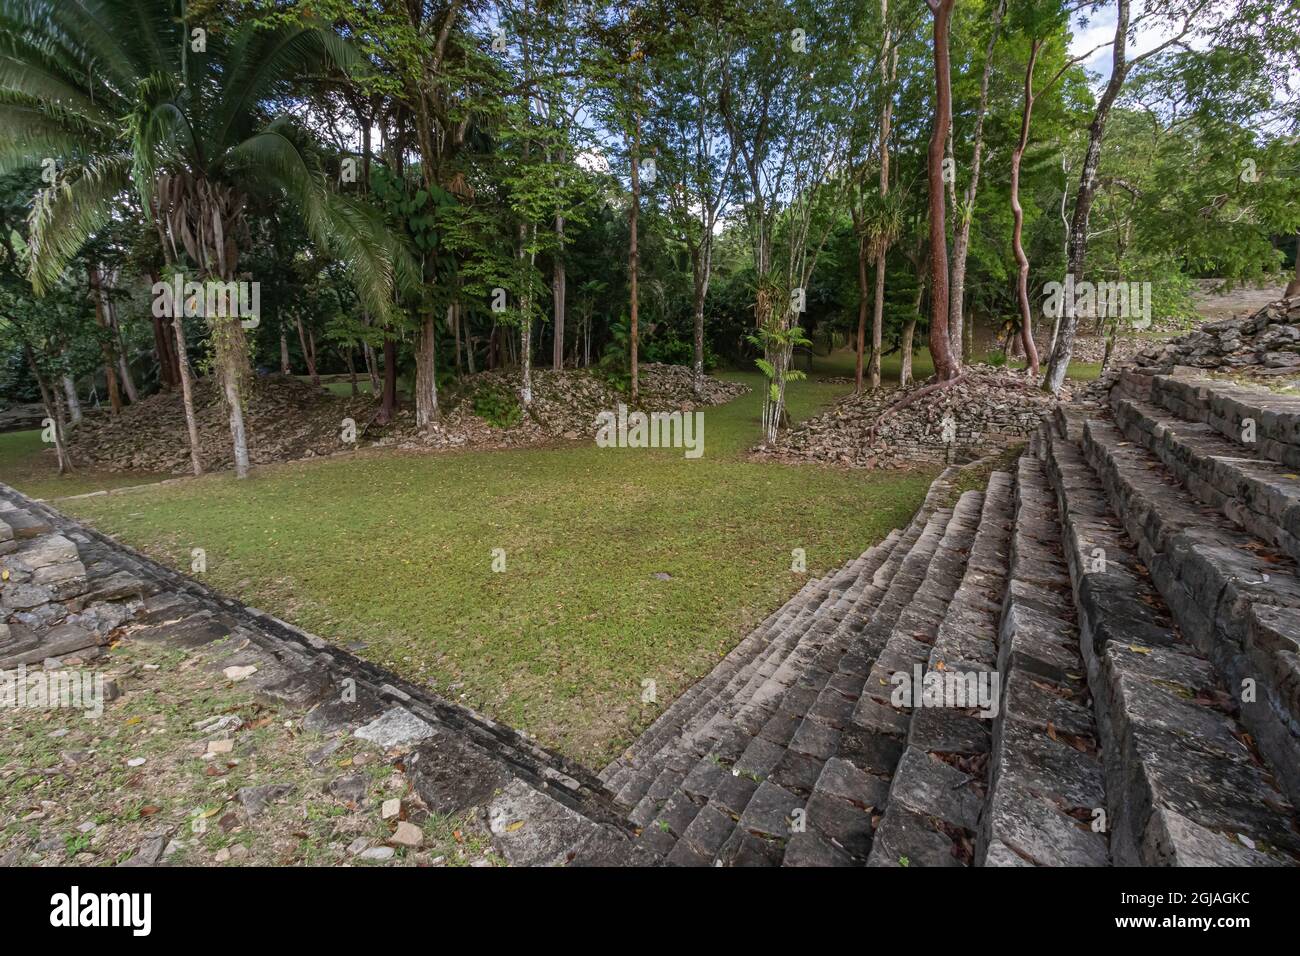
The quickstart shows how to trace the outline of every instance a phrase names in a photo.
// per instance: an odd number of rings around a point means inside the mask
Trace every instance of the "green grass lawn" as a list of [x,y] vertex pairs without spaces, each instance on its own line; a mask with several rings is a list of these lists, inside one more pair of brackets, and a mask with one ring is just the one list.
[[[679,450],[601,449],[587,443],[540,449],[433,454],[368,451],[354,457],[260,467],[243,483],[224,475],[62,503],[69,511],[174,566],[189,569],[191,548],[206,549],[207,582],[512,724],[594,766],[615,755],[654,717],[806,579],[791,572],[791,550],[803,547],[813,575],[839,566],[907,520],[923,496],[933,472],[872,473],[751,461],[744,452],[759,437],[759,376],[731,372],[755,388],[747,397],[705,411],[705,455],[688,461]],[[845,391],[845,385],[810,380],[791,386],[791,416],[804,418]],[[655,681],[658,704],[640,703],[645,681]],[[495,548],[505,549],[506,571],[492,571]]]

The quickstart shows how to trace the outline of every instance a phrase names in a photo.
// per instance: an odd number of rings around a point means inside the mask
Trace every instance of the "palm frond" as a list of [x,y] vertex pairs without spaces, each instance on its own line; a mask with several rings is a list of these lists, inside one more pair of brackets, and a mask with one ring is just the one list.
[[37,193],[29,219],[29,271],[34,290],[39,295],[54,287],[69,261],[76,256],[87,240],[109,220],[115,200],[131,186],[132,158],[128,152],[99,157]]
[[92,155],[112,143],[111,125],[98,123],[75,111],[22,93],[0,90],[0,174],[40,164],[48,159],[62,159],[66,162],[75,162]]
[[211,142],[219,150],[231,145],[250,132],[238,128],[239,120],[256,115],[256,106],[270,94],[275,86],[312,71],[334,65],[346,70],[355,70],[362,59],[354,48],[331,30],[316,26],[288,25],[271,29],[249,24],[239,30],[225,59],[220,103],[215,115]]
[[365,204],[331,191],[325,174],[290,123],[278,121],[236,146],[229,155],[244,181],[253,187],[280,192],[294,203],[314,244],[342,260],[362,302],[370,312],[387,320],[392,317],[394,306],[394,277],[407,282],[417,271],[409,253],[385,226],[377,211]]

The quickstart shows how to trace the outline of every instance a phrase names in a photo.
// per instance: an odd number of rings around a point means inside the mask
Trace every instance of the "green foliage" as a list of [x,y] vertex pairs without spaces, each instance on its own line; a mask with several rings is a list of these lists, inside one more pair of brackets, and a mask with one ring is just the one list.
[[512,390],[492,384],[481,386],[475,391],[473,398],[473,407],[475,414],[496,428],[509,428],[515,426],[522,420],[523,412],[517,396]]

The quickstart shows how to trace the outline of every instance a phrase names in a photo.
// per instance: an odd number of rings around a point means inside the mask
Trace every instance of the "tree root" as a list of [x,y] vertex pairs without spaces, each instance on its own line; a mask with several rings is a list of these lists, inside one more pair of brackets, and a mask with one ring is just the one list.
[[966,372],[952,378],[927,385],[913,391],[881,412],[868,431],[867,440],[870,444],[876,441],[879,427],[889,418],[902,409],[919,399],[928,395],[960,383],[966,380]]

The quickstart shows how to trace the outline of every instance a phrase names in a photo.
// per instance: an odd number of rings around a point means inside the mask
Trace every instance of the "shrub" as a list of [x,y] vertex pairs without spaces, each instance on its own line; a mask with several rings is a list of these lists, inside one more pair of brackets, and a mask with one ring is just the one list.
[[475,414],[496,428],[508,428],[517,425],[522,419],[522,409],[517,397],[513,392],[506,388],[496,385],[481,387],[474,396],[473,407]]

